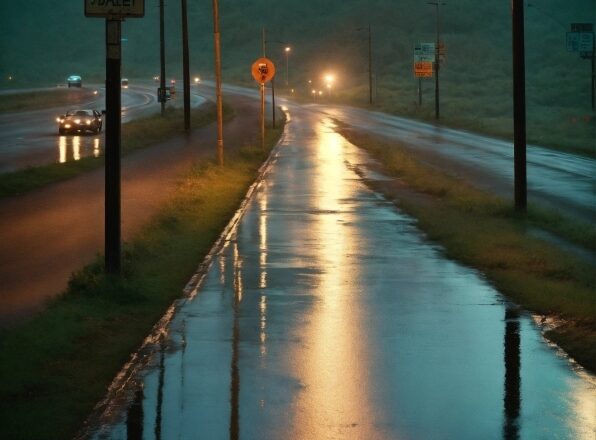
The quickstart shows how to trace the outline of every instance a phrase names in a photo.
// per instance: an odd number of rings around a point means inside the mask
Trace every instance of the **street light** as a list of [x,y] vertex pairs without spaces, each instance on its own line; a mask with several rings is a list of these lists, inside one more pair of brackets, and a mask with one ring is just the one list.
[[291,47],[287,46],[284,51],[285,52],[286,62],[286,86],[288,86],[289,82],[289,54],[291,51]]

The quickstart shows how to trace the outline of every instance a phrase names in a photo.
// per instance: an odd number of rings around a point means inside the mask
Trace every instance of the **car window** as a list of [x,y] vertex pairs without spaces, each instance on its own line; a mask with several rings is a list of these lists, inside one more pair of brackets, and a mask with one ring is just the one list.
[[91,115],[90,112],[84,110],[80,110],[76,112],[76,115],[79,116],[89,116]]

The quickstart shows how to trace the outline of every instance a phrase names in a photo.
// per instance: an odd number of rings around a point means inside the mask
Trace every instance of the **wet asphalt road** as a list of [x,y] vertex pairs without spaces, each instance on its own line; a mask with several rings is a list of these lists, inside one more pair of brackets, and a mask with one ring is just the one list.
[[353,168],[365,166],[369,159],[334,132],[332,120],[311,112],[292,107],[286,131],[269,172],[257,188],[235,228],[228,235],[194,296],[180,302],[169,324],[159,330],[126,385],[113,393],[91,420],[91,428],[83,437],[119,439],[448,439],[593,439],[596,428],[596,381],[546,344],[533,320],[510,305],[477,272],[450,261],[416,229],[415,222],[365,186]]
[[[440,170],[462,178],[476,186],[509,198],[513,198],[513,146],[510,142],[460,130],[455,130],[432,124],[378,112],[346,106],[318,103],[303,105],[310,110],[337,119],[360,130],[395,141],[415,152],[427,163]],[[564,153],[534,145],[527,145],[528,202],[548,205],[562,214],[592,223],[596,222],[596,161],[590,158]],[[257,97],[256,90],[228,85],[224,90],[231,93]],[[278,98],[279,103],[291,105],[286,99]]]
[[[59,136],[56,117],[68,111],[72,106],[61,107],[24,112],[0,114],[0,173],[10,172],[31,166],[37,166],[52,163],[62,163],[78,160],[83,157],[92,156],[98,157],[102,153],[104,146],[104,130],[98,135],[88,134]],[[160,112],[160,108],[156,98],[156,89],[150,84],[138,84],[122,90],[122,123]],[[101,110],[105,108],[103,88],[97,88],[98,92],[97,98],[78,106],[80,108]],[[204,98],[192,92],[192,106],[196,107],[205,102]],[[183,99],[169,101],[168,106],[181,107]]]

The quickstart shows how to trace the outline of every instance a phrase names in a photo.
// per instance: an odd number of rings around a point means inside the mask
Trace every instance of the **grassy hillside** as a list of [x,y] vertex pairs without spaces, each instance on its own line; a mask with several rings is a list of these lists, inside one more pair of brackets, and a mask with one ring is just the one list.
[[[261,27],[267,28],[268,55],[277,62],[280,74],[278,84],[283,92],[285,73],[284,44],[292,45],[288,88],[308,99],[312,87],[321,88],[321,75],[332,70],[337,76],[333,99],[364,105],[368,100],[368,24],[372,30],[375,104],[382,110],[432,120],[434,113],[434,80],[423,80],[423,106],[417,106],[417,81],[412,74],[412,52],[414,43],[435,41],[436,8],[418,0],[287,0],[269,1],[224,0],[220,4],[224,78],[228,82],[252,84],[248,67],[261,52]],[[442,121],[452,125],[506,137],[511,136],[511,22],[509,1],[454,0],[442,7],[440,24],[447,55],[441,73]],[[590,106],[590,62],[565,49],[565,34],[571,22],[594,22],[594,0],[532,0],[526,8],[527,81],[529,141],[594,155],[594,114]],[[1,2],[0,8],[0,88],[13,85],[52,84],[63,81],[66,75],[76,72],[91,80],[102,81],[104,73],[104,41],[103,20],[83,17],[83,2],[70,2],[58,5],[40,0],[31,0],[26,9],[16,2]],[[123,75],[132,78],[150,78],[159,71],[159,39],[158,0],[148,0],[145,19],[129,19],[123,26]],[[208,78],[213,74],[211,1],[188,3],[192,74]],[[180,2],[166,2],[166,36],[168,76],[180,78],[181,66]]]

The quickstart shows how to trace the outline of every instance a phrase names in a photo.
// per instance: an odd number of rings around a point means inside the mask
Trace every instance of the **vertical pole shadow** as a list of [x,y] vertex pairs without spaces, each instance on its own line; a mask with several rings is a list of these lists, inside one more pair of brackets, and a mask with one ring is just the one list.
[[127,430],[127,440],[142,440],[143,436],[143,432],[144,414],[143,410],[144,390],[143,386],[139,385],[135,393],[135,397],[133,402],[129,407],[127,411],[127,420],[126,424]]
[[520,372],[521,366],[520,327],[519,316],[517,310],[507,308],[505,312],[504,362],[505,366],[504,397],[504,413],[503,436],[503,440],[519,440],[519,420],[521,404],[521,376]]

